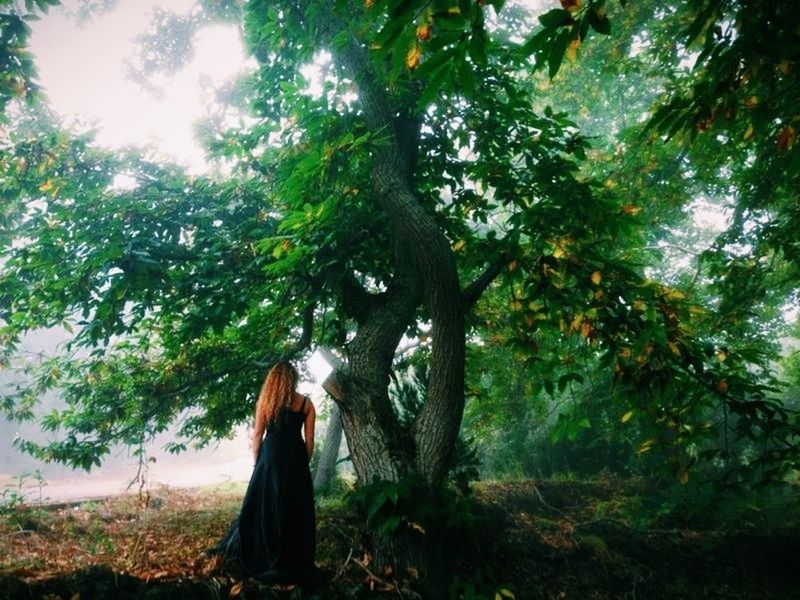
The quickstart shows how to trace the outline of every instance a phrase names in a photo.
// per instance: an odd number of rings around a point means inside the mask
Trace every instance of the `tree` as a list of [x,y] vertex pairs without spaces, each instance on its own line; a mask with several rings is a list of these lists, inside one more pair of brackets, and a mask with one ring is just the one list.
[[[633,249],[651,277],[689,293],[697,306],[711,309],[708,318],[694,322],[693,338],[703,341],[710,356],[717,349],[720,362],[749,363],[769,382],[781,349],[775,341],[785,329],[780,315],[796,292],[796,282],[788,255],[776,251],[765,232],[777,233],[791,216],[747,209],[755,189],[762,190],[761,202],[767,201],[766,182],[771,181],[770,193],[778,202],[798,171],[791,167],[792,149],[779,149],[774,138],[761,139],[720,133],[730,127],[744,133],[753,113],[739,110],[739,124],[730,116],[699,130],[693,126],[669,139],[654,134],[648,119],[657,100],[664,101],[663,85],[678,91],[708,75],[700,61],[692,72],[686,68],[686,31],[697,17],[698,5],[691,3],[667,7],[641,1],[623,8],[608,6],[612,30],[607,43],[581,43],[565,58],[554,80],[542,72],[529,78],[539,108],[551,103],[569,111],[593,143],[582,169],[630,200],[651,223]],[[520,387],[505,381],[506,377],[500,356],[512,356],[504,344],[514,337],[513,325],[502,316],[502,305],[485,303],[482,312],[493,325],[483,334],[481,345],[470,348],[468,423],[470,430],[484,433],[488,464],[535,473],[554,451],[532,451],[532,440],[559,437],[577,453],[613,434],[617,450],[628,449],[632,442],[661,437],[658,431],[646,432],[626,407],[596,400],[599,393],[614,399],[616,382],[597,362],[595,352],[576,354],[583,382],[569,381],[567,392],[551,395],[536,382],[557,381],[564,370],[565,343],[540,335],[538,364],[521,375],[524,393],[518,398]],[[760,442],[742,433],[736,410],[729,411],[725,403],[714,402],[705,409],[705,421],[727,424],[715,429],[718,437],[684,439],[697,455],[725,457],[708,463],[706,469],[694,469],[699,476],[721,473],[718,466],[744,463]],[[695,208],[716,208],[720,216],[730,210],[738,215],[720,236],[692,222]],[[651,455],[625,452],[625,463],[650,470],[654,462],[641,460]],[[556,30],[576,27],[575,20],[546,19]],[[769,180],[753,165],[774,163]],[[764,12],[748,10],[745,17],[758,22]],[[683,382],[682,393],[691,397],[692,384]],[[564,437],[582,432],[577,444]],[[787,44],[779,51],[790,55],[794,50]],[[770,239],[789,241],[781,232]],[[544,31],[535,33],[533,38],[549,35]]]
[[[5,395],[4,409],[18,417],[30,416],[36,391],[57,385],[69,408],[43,417],[44,428],[66,430],[62,439],[43,445],[22,441],[23,448],[41,457],[90,468],[118,440],[137,445],[180,417],[184,436],[207,442],[250,416],[250,403],[265,368],[280,356],[298,357],[316,343],[336,347],[346,359],[338,401],[352,459],[361,484],[413,482],[415,498],[435,506],[451,462],[464,410],[465,339],[484,330],[475,305],[490,286],[507,297],[503,313],[516,324],[515,347],[526,363],[538,360],[538,337],[571,341],[614,374],[622,414],[634,409],[654,433],[638,449],[673,448],[672,471],[684,478],[693,461],[685,439],[704,435],[701,424],[708,407],[723,405],[748,416],[749,434],[760,436],[769,473],[777,476],[796,461],[797,429],[778,401],[768,398],[764,380],[749,373],[749,358],[723,365],[708,356],[705,340],[693,334],[709,315],[684,293],[646,277],[635,255],[647,223],[638,204],[582,174],[576,161],[584,159],[588,143],[565,113],[532,109],[530,90],[519,77],[531,68],[530,55],[554,77],[569,49],[593,31],[605,35],[610,25],[600,1],[542,14],[543,29],[519,44],[500,28],[495,40],[487,23],[504,3],[388,2],[252,2],[242,8],[244,34],[259,68],[238,90],[251,118],[241,129],[207,131],[209,154],[229,163],[230,176],[196,178],[132,152],[107,152],[93,146],[90,135],[64,131],[35,113],[20,119],[0,158],[6,204],[2,231],[4,272],[0,279],[0,334],[8,354],[23,331],[58,324],[79,327],[66,355],[42,363],[33,387]],[[442,561],[434,523],[424,532],[395,520],[393,529],[374,532],[376,565],[392,565],[395,573],[436,574]],[[388,392],[396,351],[403,336],[419,339],[429,366],[424,402],[410,423],[404,423]],[[564,373],[543,383],[550,393],[583,378],[563,355]],[[315,59],[325,67],[321,93],[311,91],[300,69]],[[114,182],[121,173],[136,183],[126,187]]]

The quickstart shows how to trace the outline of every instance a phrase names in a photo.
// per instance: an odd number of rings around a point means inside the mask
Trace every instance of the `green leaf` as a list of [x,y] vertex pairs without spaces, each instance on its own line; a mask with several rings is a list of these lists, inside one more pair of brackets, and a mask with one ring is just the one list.
[[542,25],[548,28],[556,28],[573,22],[571,14],[567,11],[563,9],[555,8],[543,14],[538,17]]
[[485,65],[487,60],[487,52],[488,36],[482,28],[477,31],[473,31],[468,47],[469,56],[476,65]]
[[383,536],[387,535],[397,529],[402,521],[401,517],[397,515],[392,515],[381,522],[378,527],[378,533]]
[[571,31],[565,29],[560,31],[551,45],[550,51],[548,57],[548,72],[550,79],[553,79],[558,72],[563,61],[567,46],[568,46],[572,36]]
[[526,55],[542,50],[551,38],[553,34],[552,30],[546,28],[540,30],[529,39],[521,48],[523,54]]
[[603,35],[609,35],[611,32],[611,28],[610,21],[605,14],[601,14],[597,8],[598,7],[591,7],[587,14],[589,23],[594,30]]
[[467,97],[473,96],[475,92],[475,80],[471,64],[467,61],[462,61],[459,71],[460,77],[460,83],[464,92]]

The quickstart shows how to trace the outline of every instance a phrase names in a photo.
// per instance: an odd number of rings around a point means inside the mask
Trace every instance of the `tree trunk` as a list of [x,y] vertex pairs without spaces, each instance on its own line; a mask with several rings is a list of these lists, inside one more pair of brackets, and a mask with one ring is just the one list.
[[[446,474],[446,467],[457,438],[464,407],[465,303],[450,242],[430,210],[418,200],[413,182],[422,119],[413,110],[415,99],[390,96],[384,73],[379,73],[365,45],[348,26],[348,19],[336,13],[335,3],[331,2],[315,15],[321,36],[329,40],[342,33],[347,37],[330,46],[336,60],[348,70],[358,91],[358,100],[367,128],[382,139],[372,147],[372,191],[377,204],[391,226],[393,240],[394,274],[386,292],[379,295],[359,294],[374,297],[367,310],[352,315],[358,322],[357,333],[347,346],[348,363],[342,378],[342,419],[352,461],[361,484],[371,484],[375,479],[396,482],[413,475],[425,482],[415,503],[437,502]],[[412,428],[402,428],[388,396],[389,376],[396,350],[403,335],[413,323],[422,302],[432,323],[430,375],[427,398]],[[417,572],[423,580],[442,581],[441,540],[432,523],[424,534],[403,521],[390,536],[373,535],[376,574],[390,568],[396,578]]]
[[337,403],[333,401],[326,430],[325,438],[319,461],[314,476],[313,485],[315,493],[325,492],[328,489],[335,474],[339,451],[341,444],[343,428],[342,429],[341,413]]

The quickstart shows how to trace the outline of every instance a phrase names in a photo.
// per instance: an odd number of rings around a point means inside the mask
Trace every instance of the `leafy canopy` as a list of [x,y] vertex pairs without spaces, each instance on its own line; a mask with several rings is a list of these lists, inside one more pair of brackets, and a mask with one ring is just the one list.
[[[672,469],[683,477],[697,458],[725,459],[727,450],[710,442],[734,425],[707,420],[716,409],[737,416],[736,434],[759,442],[762,452],[743,467],[745,476],[776,477],[796,462],[796,418],[780,403],[764,355],[723,345],[730,335],[752,325],[734,309],[738,282],[771,251],[793,265],[788,241],[778,233],[751,258],[736,256],[722,242],[708,257],[713,295],[663,284],[648,276],[646,246],[653,239],[647,203],[633,183],[604,182],[584,166],[589,144],[572,118],[549,107],[534,109],[537,91],[526,75],[543,68],[552,80],[592,33],[608,37],[613,27],[603,2],[568,3],[543,15],[533,34],[502,22],[503,2],[446,2],[278,3],[254,0],[242,7],[242,31],[259,68],[240,82],[234,97],[249,113],[245,126],[205,129],[208,155],[226,165],[226,177],[191,177],[174,165],[156,163],[135,152],[108,152],[93,145],[90,135],[65,130],[41,109],[19,117],[1,155],[3,199],[0,335],[9,358],[24,331],[58,325],[76,330],[64,354],[35,365],[31,384],[3,396],[7,414],[30,419],[38,393],[59,388],[68,406],[43,418],[44,428],[65,431],[63,439],[43,445],[22,440],[25,449],[41,457],[90,468],[116,440],[137,445],[181,418],[183,437],[207,443],[250,415],[248,403],[266,366],[280,356],[300,354],[314,343],[346,348],[368,307],[379,301],[397,273],[386,215],[380,209],[372,166],[386,136],[366,120],[349,71],[341,59],[354,42],[371,50],[368,71],[387,92],[412,169],[415,196],[449,239],[467,297],[482,277],[498,278],[469,323],[476,340],[492,339],[496,322],[510,328],[501,336],[516,360],[541,374],[543,391],[552,396],[587,380],[577,357],[605,371],[614,382],[610,395],[625,422],[635,417],[648,425],[639,453],[663,446],[672,450]],[[745,181],[797,158],[791,142],[779,144],[778,163],[767,158],[764,144],[722,155],[741,168],[733,181]],[[675,100],[649,122],[669,135],[710,130],[683,116],[697,108]],[[720,53],[705,52],[689,80],[714,79]],[[320,94],[311,93],[302,68],[315,60],[324,67]],[[408,335],[424,339],[425,307],[420,306],[408,324]],[[769,225],[790,218],[788,200],[770,202]],[[561,428],[568,439],[592,424],[579,414]],[[730,26],[738,4],[704,17]],[[677,9],[668,6],[640,31],[668,22]],[[713,35],[705,41],[718,50],[736,38]],[[687,9],[693,23],[709,10],[699,3]],[[794,169],[774,188],[789,195]],[[675,82],[673,99],[685,88],[675,74],[664,74]],[[119,186],[120,173],[135,183]],[[747,193],[736,206],[747,207]],[[738,280],[726,276],[740,268]]]

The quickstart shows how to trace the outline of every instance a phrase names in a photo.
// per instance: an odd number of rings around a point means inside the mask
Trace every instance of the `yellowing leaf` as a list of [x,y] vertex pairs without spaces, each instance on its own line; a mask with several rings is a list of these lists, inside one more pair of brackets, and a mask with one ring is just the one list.
[[463,240],[459,240],[454,243],[453,247],[453,251],[455,252],[459,252],[464,249],[465,245],[466,247],[466,242]]
[[425,41],[429,40],[431,36],[430,27],[430,23],[421,23],[417,26],[416,33],[416,37],[421,41]]
[[724,394],[728,392],[729,388],[729,383],[724,378],[717,383],[717,389],[720,393]]
[[419,64],[421,55],[421,50],[419,44],[415,41],[408,51],[405,58],[405,62],[407,67],[412,70],[416,68]]
[[448,13],[452,15],[457,15],[461,14],[461,12],[460,7],[456,6],[452,6],[454,7],[449,7],[447,10]]
[[746,141],[750,140],[753,137],[754,133],[754,127],[752,123],[749,123],[745,130],[744,134],[743,135],[743,140]]
[[416,531],[422,534],[425,534],[426,532],[423,526],[420,524],[416,522],[410,521],[409,526]]
[[785,126],[779,133],[777,137],[777,144],[779,152],[784,152],[792,147],[795,134],[795,129],[791,126]]
[[598,285],[601,283],[602,279],[602,273],[598,270],[599,271],[594,271],[591,276],[591,280],[593,284]]
[[581,8],[583,4],[583,0],[560,0],[563,9],[571,13],[577,12]]
[[635,215],[641,212],[642,208],[631,204],[623,206],[620,210],[621,213],[627,215]]
[[680,356],[681,354],[680,350],[678,346],[675,342],[671,341],[670,341],[666,343],[670,349],[675,356]]
[[642,443],[636,453],[642,454],[650,451],[654,447],[656,443],[656,439],[649,439]]
[[689,475],[687,470],[682,470],[680,474],[679,475],[679,480],[681,484],[685,485],[687,484],[689,479]]
[[46,182],[39,186],[39,191],[44,192],[46,192],[50,190],[54,187],[52,180],[47,180]]
[[523,309],[523,303],[518,299],[513,299],[511,302],[511,307],[512,311],[517,312],[518,312]]
[[229,593],[229,598],[233,598],[238,597],[241,593],[243,589],[243,582],[239,581],[232,586]]
[[581,44],[581,40],[578,36],[569,43],[565,52],[565,56],[570,62],[574,62],[577,57],[577,51]]
[[511,261],[510,261],[507,266],[509,272],[514,272],[516,271],[518,267],[518,263],[516,259],[515,259]]
[[663,289],[663,293],[665,298],[670,301],[681,300],[685,299],[686,295],[681,291],[671,288],[665,286]]
[[634,412],[635,411],[631,410],[627,412],[621,417],[621,422],[624,423],[628,422],[632,417],[634,414]]

